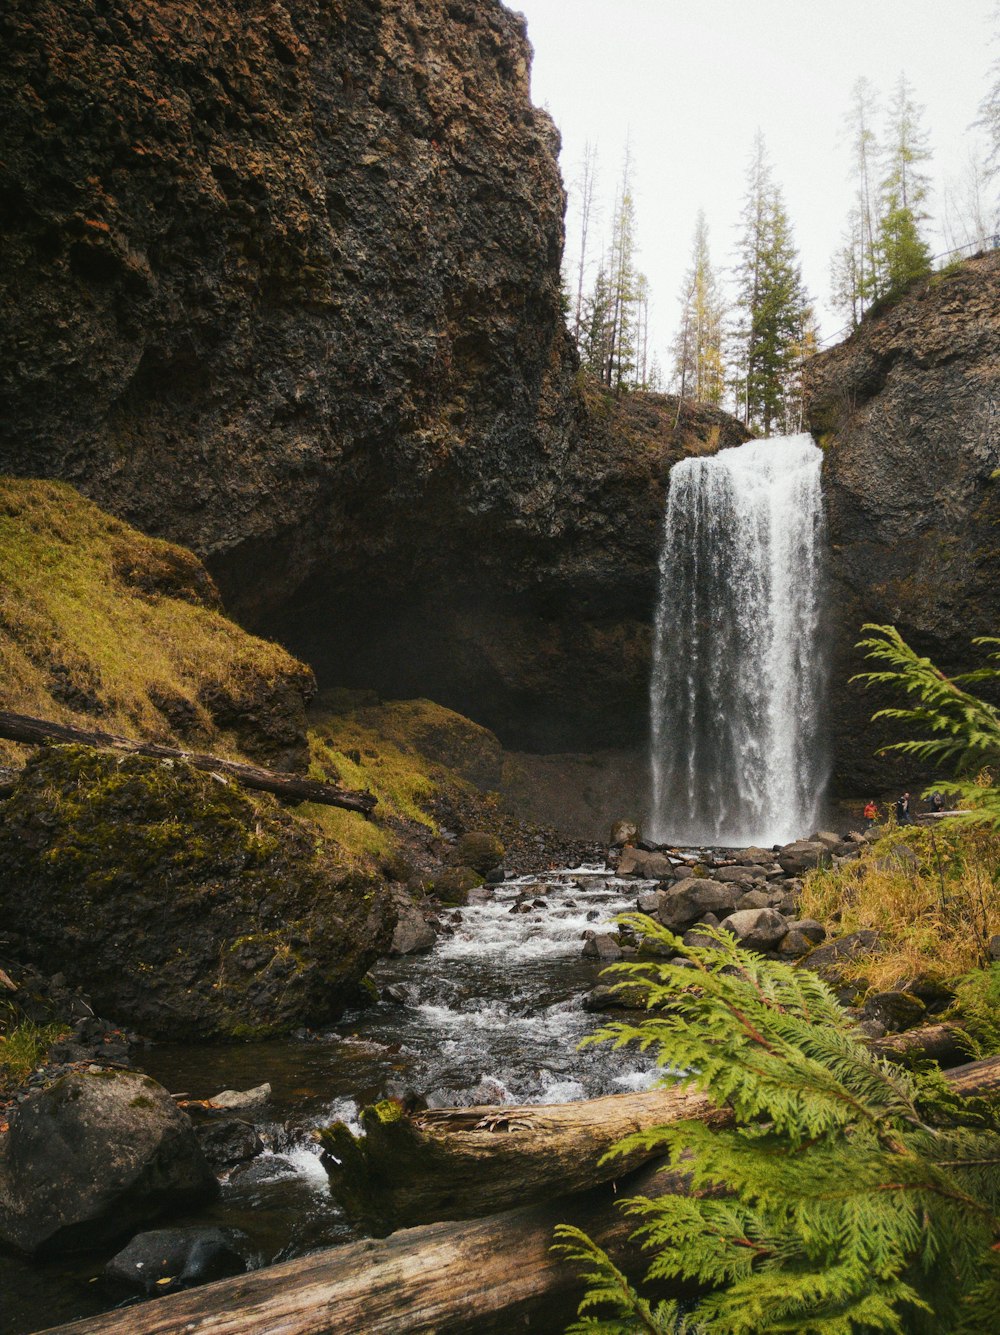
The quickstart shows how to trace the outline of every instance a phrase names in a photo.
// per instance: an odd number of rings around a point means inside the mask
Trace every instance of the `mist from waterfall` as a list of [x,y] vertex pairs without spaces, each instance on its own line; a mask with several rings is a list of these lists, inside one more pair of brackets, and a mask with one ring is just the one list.
[[660,570],[660,588],[655,627],[651,700],[652,839],[662,842],[740,846],[781,843],[810,834],[818,824],[827,770],[822,725],[826,672],[820,633],[823,527],[820,475],[822,453],[808,434],[752,441],[709,457],[684,459],[671,469]]

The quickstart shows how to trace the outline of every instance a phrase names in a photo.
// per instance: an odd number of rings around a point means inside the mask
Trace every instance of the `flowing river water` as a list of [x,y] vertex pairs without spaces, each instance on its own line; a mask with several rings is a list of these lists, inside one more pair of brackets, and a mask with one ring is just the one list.
[[[492,890],[487,901],[444,915],[448,931],[428,954],[382,961],[373,972],[381,1000],[328,1031],[285,1042],[211,1046],[153,1045],[141,1055],[140,1065],[173,1093],[206,1099],[226,1088],[243,1089],[270,1083],[273,1094],[257,1125],[268,1146],[262,1156],[230,1174],[215,1205],[173,1224],[215,1224],[242,1229],[248,1239],[254,1265],[263,1265],[351,1239],[355,1233],[332,1199],[310,1132],[336,1118],[355,1125],[360,1107],[388,1095],[420,1094],[432,1107],[481,1103],[564,1102],[650,1087],[657,1079],[652,1059],[634,1051],[577,1045],[601,1020],[583,1009],[583,997],[597,981],[603,965],[582,955],[584,932],[603,929],[653,883],[618,879],[605,870],[588,866],[510,880]],[[0,1256],[0,1335],[17,1335],[108,1309],[114,1302],[99,1279],[104,1257],[33,1265]]]

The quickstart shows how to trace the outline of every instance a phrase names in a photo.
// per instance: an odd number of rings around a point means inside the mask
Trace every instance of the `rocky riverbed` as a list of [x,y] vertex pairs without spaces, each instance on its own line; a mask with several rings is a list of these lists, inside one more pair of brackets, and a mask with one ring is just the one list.
[[[0,1140],[0,1235],[23,1256],[0,1259],[6,1302],[0,1333],[12,1335],[347,1240],[354,1231],[331,1197],[312,1134],[335,1119],[357,1129],[361,1107],[389,1096],[406,1107],[563,1102],[645,1088],[657,1078],[652,1061],[638,1053],[577,1048],[599,1011],[643,1004],[640,994],[613,992],[601,972],[610,960],[649,957],[642,936],[619,929],[616,915],[638,908],[694,943],[704,942],[694,924],[713,923],[763,954],[806,961],[837,984],[838,962],[874,948],[875,939],[835,937],[836,927],[798,916],[800,879],[811,867],[857,856],[865,838],[823,833],[780,849],[683,849],[632,844],[610,848],[601,863],[513,876],[501,868],[484,884],[455,893],[461,903],[409,898],[399,918],[393,950],[369,974],[370,1004],[331,1025],[268,1044],[145,1044],[95,1015],[86,995],[30,970],[5,974],[13,988],[58,1000],[76,1019],[40,1069],[5,1099]],[[934,998],[901,990],[869,996],[857,1016],[873,1039],[917,1023],[947,1003],[946,990]],[[490,853],[487,834],[466,839],[463,856]],[[856,986],[842,987],[845,1005],[857,1001]]]

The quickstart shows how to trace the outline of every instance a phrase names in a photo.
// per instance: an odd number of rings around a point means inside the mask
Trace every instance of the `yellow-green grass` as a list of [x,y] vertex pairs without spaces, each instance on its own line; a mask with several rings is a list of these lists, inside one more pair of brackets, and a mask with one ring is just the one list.
[[[212,748],[233,758],[242,755],[237,741],[218,730],[199,699],[199,687],[212,682],[238,698],[284,678],[308,678],[308,670],[281,648],[244,632],[221,613],[213,585],[195,557],[183,548],[148,537],[107,514],[67,485],[54,482],[0,478],[0,708],[75,724],[168,741],[171,727],[149,694],[186,699]],[[103,708],[97,716],[60,698],[52,668],[65,668],[74,687],[92,692]],[[0,742],[0,760],[19,754],[14,744]]]
[[845,977],[866,978],[876,990],[921,974],[948,981],[987,963],[989,938],[1000,932],[1000,834],[986,830],[965,829],[944,823],[934,828],[908,827],[890,829],[878,842],[866,848],[859,859],[833,869],[813,872],[806,878],[801,899],[801,914],[828,923],[839,913],[839,933],[871,928],[879,932],[881,944],[877,953],[843,966]]
[[396,845],[390,829],[396,821],[413,822],[435,833],[437,827],[429,806],[436,792],[449,788],[472,789],[458,771],[498,745],[491,733],[453,711],[427,700],[391,701],[340,712],[316,711],[310,727],[311,773],[316,778],[336,777],[345,787],[370,790],[378,799],[375,822],[363,822],[347,811],[310,805],[309,814],[326,834],[357,855],[387,856]]
[[15,1087],[26,1079],[41,1063],[50,1047],[68,1032],[68,1027],[54,1022],[41,1025],[28,1021],[12,1023],[5,1029],[2,1015],[0,1015],[0,1090]]

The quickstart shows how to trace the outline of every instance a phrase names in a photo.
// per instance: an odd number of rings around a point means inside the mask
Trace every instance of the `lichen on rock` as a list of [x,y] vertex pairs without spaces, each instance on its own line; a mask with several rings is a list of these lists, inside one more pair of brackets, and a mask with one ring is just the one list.
[[334,1019],[355,997],[358,982],[391,937],[394,914],[381,882],[345,867],[314,829],[269,799],[253,799],[212,775],[194,771],[182,763],[112,755],[80,747],[46,747],[30,760],[5,804],[0,834],[0,913],[7,928],[20,934],[24,951],[85,985],[98,1010],[155,1037],[262,1038]]

